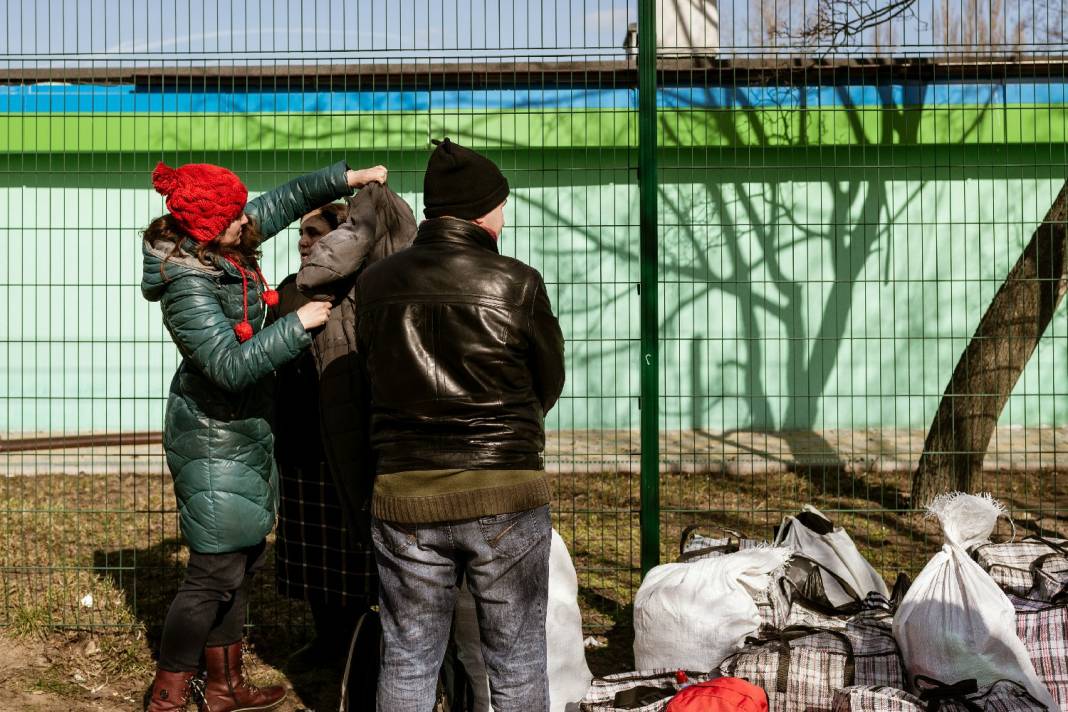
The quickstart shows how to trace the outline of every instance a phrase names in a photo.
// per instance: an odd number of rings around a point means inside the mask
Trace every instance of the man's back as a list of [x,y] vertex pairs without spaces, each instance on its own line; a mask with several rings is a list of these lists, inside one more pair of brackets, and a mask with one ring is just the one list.
[[433,706],[437,677],[451,631],[458,583],[463,580],[479,608],[479,633],[494,708],[500,712],[549,712],[545,616],[551,535],[550,490],[543,464],[544,416],[559,397],[564,381],[563,339],[540,275],[532,268],[497,253],[510,188],[506,177],[489,158],[445,139],[436,142],[424,176],[424,221],[412,246],[368,269],[357,283],[357,341],[372,387],[372,441],[378,459],[372,501],[372,533],[380,577],[380,604],[384,649],[377,696],[378,712],[423,712]]
[[551,309],[542,278],[532,267],[498,254],[494,239],[478,226],[464,220],[441,218],[424,222],[413,246],[366,270],[357,287],[359,343],[371,378],[373,410],[372,441],[378,456],[377,472],[449,469],[543,469],[544,415],[556,401],[564,384],[563,339]]

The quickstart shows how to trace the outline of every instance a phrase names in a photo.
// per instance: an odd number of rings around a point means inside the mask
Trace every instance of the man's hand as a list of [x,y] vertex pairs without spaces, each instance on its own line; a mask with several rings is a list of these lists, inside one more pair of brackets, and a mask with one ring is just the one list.
[[349,187],[357,189],[362,188],[370,182],[377,182],[383,184],[386,182],[388,174],[386,167],[378,165],[373,167],[357,170],[348,170],[346,173],[346,180]]

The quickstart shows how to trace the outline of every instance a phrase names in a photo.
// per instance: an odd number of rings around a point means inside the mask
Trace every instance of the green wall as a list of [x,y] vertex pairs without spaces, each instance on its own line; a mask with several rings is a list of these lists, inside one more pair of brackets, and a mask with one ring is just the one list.
[[[331,147],[373,146],[380,150],[411,151],[429,146],[429,137],[451,134],[473,148],[501,150],[511,148],[608,149],[637,147],[638,117],[630,108],[596,109],[567,107],[560,109],[442,109],[427,111],[276,113],[0,113],[0,153],[62,152],[66,153],[248,151],[316,151]],[[955,103],[929,106],[849,106],[722,108],[664,108],[657,112],[661,147],[792,147],[876,144],[903,145],[1062,143],[1068,140],[1068,107],[1062,104],[1020,103],[1005,105]]]
[[[870,144],[778,147],[734,141],[726,148],[710,142],[665,149],[661,157],[662,420],[664,428],[865,428],[926,426],[955,363],[983,310],[1065,179],[1064,143],[929,145]],[[125,152],[23,152],[0,155],[0,414],[0,432],[158,429],[177,355],[162,329],[157,305],[144,302],[138,290],[141,271],[139,229],[163,210],[162,200],[147,187],[154,162],[214,161],[235,168],[257,193],[296,173],[347,157],[355,166],[383,162],[391,168],[391,184],[417,207],[426,149],[373,151]],[[637,196],[633,150],[602,145],[563,149],[490,149],[514,185],[503,249],[543,271],[568,340],[568,382],[563,400],[550,419],[550,428],[637,428],[638,305]],[[1062,308],[1017,386],[1002,422],[1030,426],[1068,421],[1065,321]],[[292,228],[267,245],[264,263],[268,279],[277,282],[295,266],[296,231]]]

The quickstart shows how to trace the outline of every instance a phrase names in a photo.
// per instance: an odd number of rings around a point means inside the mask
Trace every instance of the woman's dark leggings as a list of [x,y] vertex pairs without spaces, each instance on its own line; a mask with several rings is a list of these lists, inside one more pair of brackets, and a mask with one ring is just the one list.
[[159,658],[159,667],[170,672],[193,672],[198,670],[204,647],[228,645],[241,640],[248,590],[254,574],[264,565],[266,546],[265,541],[254,546],[234,552],[219,554],[191,553],[185,578],[169,609],[164,626]]

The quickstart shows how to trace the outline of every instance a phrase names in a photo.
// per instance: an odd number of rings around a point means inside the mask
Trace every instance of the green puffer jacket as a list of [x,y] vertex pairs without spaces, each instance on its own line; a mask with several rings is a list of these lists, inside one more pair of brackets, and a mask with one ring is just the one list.
[[[261,298],[263,287],[255,280],[248,280],[248,319],[257,335],[240,344],[232,327],[243,319],[243,291],[241,274],[227,261],[204,266],[191,254],[163,262],[174,243],[148,244],[143,245],[144,259],[142,293],[148,301],[160,301],[165,324],[183,359],[172,381],[166,412],[163,442],[179,506],[181,530],[192,550],[203,553],[226,553],[259,543],[274,527],[277,498],[277,477],[273,455],[274,440],[270,423],[273,394],[273,371],[307,349],[312,340],[294,312],[261,330],[266,308]],[[309,211],[351,193],[345,179],[347,165],[343,162],[296,179],[248,202],[245,213],[259,221],[264,238],[271,237]]]

